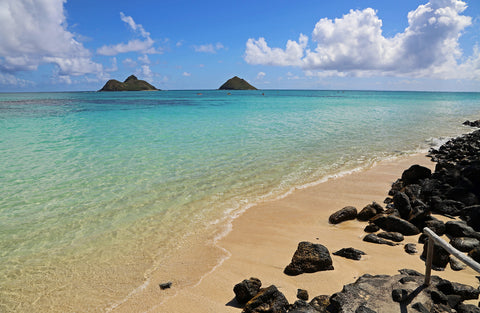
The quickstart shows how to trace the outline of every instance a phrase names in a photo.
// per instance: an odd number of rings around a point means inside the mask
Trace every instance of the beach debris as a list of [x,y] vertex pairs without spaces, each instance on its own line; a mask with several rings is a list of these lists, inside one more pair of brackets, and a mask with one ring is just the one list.
[[355,207],[351,206],[347,206],[329,216],[329,222],[332,224],[337,224],[348,220],[352,220],[356,218],[357,216],[357,210]]
[[375,202],[366,206],[358,213],[357,218],[360,221],[367,221],[371,218],[378,214],[382,213],[384,210],[382,206]]
[[343,248],[333,253],[335,255],[344,257],[349,259],[356,260],[360,260],[362,255],[366,255],[366,253],[360,250],[350,247],[348,248]]
[[279,291],[275,285],[272,285],[267,288],[261,289],[257,295],[249,301],[246,304],[244,308],[243,313],[261,313],[265,312],[274,313],[284,313],[287,311],[289,304],[283,293]]
[[404,248],[405,252],[409,254],[414,254],[418,253],[418,251],[416,246],[417,245],[413,243],[409,243],[404,246]]
[[384,239],[379,237],[375,234],[367,234],[363,239],[363,241],[372,243],[389,245],[390,246],[394,246],[398,245],[398,244]]
[[333,270],[332,260],[328,249],[324,246],[320,244],[316,244],[309,242],[304,241],[299,243],[297,249],[294,254],[292,258],[291,263],[284,269],[284,273],[288,275],[293,276],[299,275],[303,273],[311,273],[321,271],[329,270]]
[[309,298],[308,291],[303,289],[297,289],[297,298],[301,300],[308,301]]
[[396,242],[400,242],[404,240],[404,237],[401,233],[397,232],[379,232],[381,233],[377,233],[377,236],[381,238],[390,240]]
[[246,303],[250,300],[258,293],[262,284],[260,280],[258,278],[252,277],[251,278],[243,280],[243,281],[239,283],[234,286],[233,290],[235,294],[235,298],[239,304],[244,304]]
[[172,284],[173,283],[169,281],[169,282],[164,283],[160,283],[159,286],[161,290],[163,290],[171,288]]

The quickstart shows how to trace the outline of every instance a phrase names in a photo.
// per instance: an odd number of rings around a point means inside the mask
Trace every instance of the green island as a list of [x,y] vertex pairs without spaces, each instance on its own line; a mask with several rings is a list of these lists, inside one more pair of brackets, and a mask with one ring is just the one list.
[[219,90],[258,90],[258,89],[251,85],[246,81],[236,76],[227,81],[221,86],[220,86]]
[[139,80],[135,75],[131,75],[123,82],[113,79],[109,80],[99,91],[156,91],[160,89],[158,89],[149,83],[143,80]]

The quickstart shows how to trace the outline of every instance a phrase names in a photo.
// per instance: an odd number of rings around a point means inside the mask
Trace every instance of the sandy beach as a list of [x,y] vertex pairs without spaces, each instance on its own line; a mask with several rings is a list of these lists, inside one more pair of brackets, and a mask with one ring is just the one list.
[[[418,236],[407,237],[401,245],[393,247],[363,242],[365,223],[354,220],[335,225],[328,224],[329,215],[347,205],[355,206],[359,210],[373,201],[383,203],[391,184],[411,165],[419,164],[433,169],[435,164],[422,154],[384,161],[366,170],[330,180],[312,187],[298,190],[284,198],[255,205],[233,221],[233,230],[217,242],[217,248],[192,247],[182,259],[191,261],[152,274],[149,285],[139,289],[113,311],[120,312],[191,312],[194,307],[196,312],[242,312],[235,306],[233,288],[235,284],[250,277],[258,277],[264,286],[275,284],[291,303],[295,301],[298,288],[307,289],[311,298],[319,295],[330,295],[342,289],[343,285],[354,282],[359,276],[366,273],[395,275],[399,269],[410,268],[424,273],[425,265],[418,255],[410,255],[405,252],[403,243],[416,243]],[[342,248],[354,247],[367,253],[359,262],[332,255],[335,270],[300,275],[293,277],[283,274],[283,270],[289,263],[300,240],[323,244],[332,253]],[[445,271],[432,273],[446,279],[476,286],[479,282],[471,268],[455,273],[448,266]],[[158,283],[170,279],[173,283],[172,289],[160,290]],[[420,254],[424,245],[417,245]],[[219,265],[218,260],[223,258]]]

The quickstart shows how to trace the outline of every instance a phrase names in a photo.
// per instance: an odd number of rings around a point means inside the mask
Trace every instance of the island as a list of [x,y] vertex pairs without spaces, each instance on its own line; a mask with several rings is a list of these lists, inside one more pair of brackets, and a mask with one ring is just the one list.
[[159,90],[152,85],[147,82],[143,80],[139,80],[135,75],[131,75],[123,82],[113,79],[109,80],[99,91],[155,91]]
[[246,81],[236,76],[227,81],[221,86],[220,86],[219,90],[258,90],[258,89],[251,85]]

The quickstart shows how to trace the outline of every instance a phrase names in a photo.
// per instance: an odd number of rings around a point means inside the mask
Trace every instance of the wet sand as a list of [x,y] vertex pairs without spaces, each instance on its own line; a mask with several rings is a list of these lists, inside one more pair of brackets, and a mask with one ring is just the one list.
[[[418,254],[410,255],[405,252],[403,243],[416,243],[418,236],[405,237],[401,245],[393,247],[363,242],[365,222],[351,221],[332,226],[327,222],[330,214],[348,205],[354,206],[359,210],[373,201],[382,204],[393,181],[400,177],[403,171],[413,164],[419,164],[433,169],[435,164],[421,154],[398,159],[383,161],[368,170],[354,173],[303,189],[297,190],[283,199],[265,202],[254,206],[233,221],[233,230],[218,242],[216,247],[193,246],[178,260],[190,260],[153,273],[149,283],[112,311],[117,312],[161,312],[165,313],[200,312],[241,312],[241,308],[235,307],[233,285],[251,276],[259,278],[264,286],[275,284],[291,303],[295,302],[298,288],[307,289],[311,298],[320,295],[330,295],[341,290],[343,285],[354,282],[362,273],[395,275],[399,269],[410,268],[424,273],[425,263],[419,258],[424,245],[417,244]],[[353,247],[367,253],[359,262],[332,255],[334,270],[301,275],[293,277],[283,274],[283,269],[289,264],[300,240],[323,244],[332,253],[342,248]],[[477,286],[478,280],[474,271],[469,269],[454,273],[448,265],[445,271],[431,273],[450,280]],[[172,279],[173,287],[167,290],[160,290],[158,283]],[[224,260],[219,265],[218,259]]]

